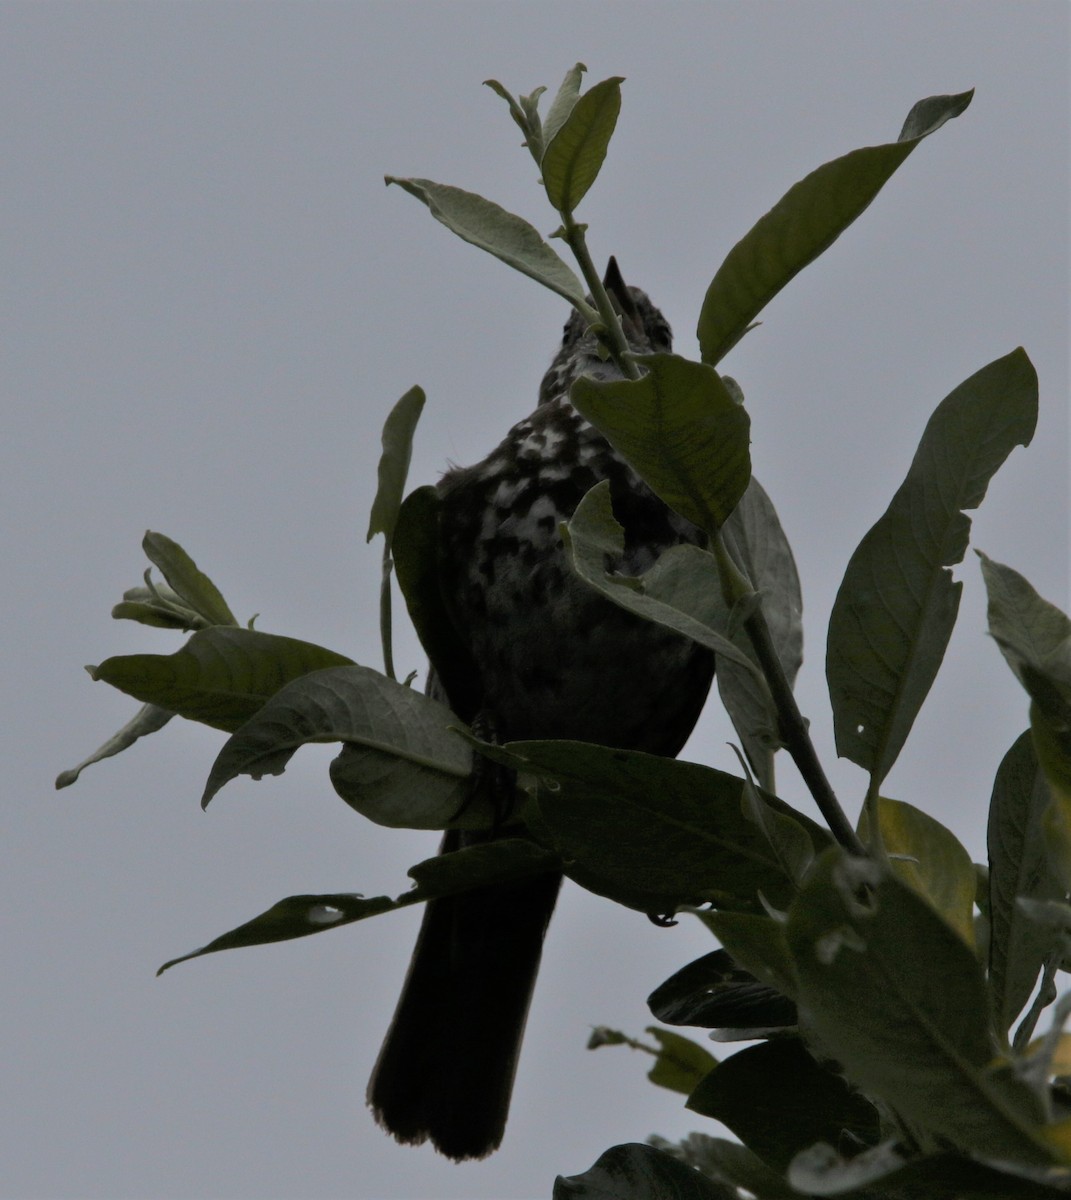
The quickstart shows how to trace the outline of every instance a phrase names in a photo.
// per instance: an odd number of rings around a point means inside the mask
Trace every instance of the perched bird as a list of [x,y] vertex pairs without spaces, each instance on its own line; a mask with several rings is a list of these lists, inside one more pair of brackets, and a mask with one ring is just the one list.
[[[704,705],[714,671],[713,654],[688,639],[620,610],[582,582],[567,565],[559,529],[593,485],[609,479],[615,516],[625,529],[625,552],[612,568],[631,576],[645,572],[669,546],[703,541],[698,528],[666,507],[569,402],[570,385],[582,375],[620,379],[619,369],[599,355],[598,340],[577,312],[566,325],[561,347],[542,380],[536,411],[513,427],[500,445],[475,467],[452,469],[441,479],[438,572],[443,603],[472,666],[449,679],[430,674],[429,688],[467,722],[479,721],[499,741],[559,738],[674,756],[682,749]],[[403,1143],[430,1143],[453,1160],[483,1158],[498,1147],[503,1135],[520,1047],[545,935],[562,879],[558,873],[429,902],[403,992],[368,1087],[368,1101],[379,1123]],[[633,352],[669,351],[670,326],[642,290],[626,286],[612,258],[605,282]],[[440,852],[511,832],[508,813],[493,834],[447,833]]]

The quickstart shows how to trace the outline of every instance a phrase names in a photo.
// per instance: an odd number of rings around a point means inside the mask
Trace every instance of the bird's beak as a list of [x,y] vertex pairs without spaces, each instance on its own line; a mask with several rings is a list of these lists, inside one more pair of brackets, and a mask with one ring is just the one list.
[[611,256],[604,276],[603,283],[622,322],[623,330],[628,341],[642,344],[647,340],[641,316],[630,291],[623,278],[615,257]]

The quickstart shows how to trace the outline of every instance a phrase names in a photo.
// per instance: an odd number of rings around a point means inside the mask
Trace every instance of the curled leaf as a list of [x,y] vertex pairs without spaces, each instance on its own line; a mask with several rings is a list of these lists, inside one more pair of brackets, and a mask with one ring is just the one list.
[[144,704],[132,718],[93,753],[75,767],[62,772],[56,777],[55,788],[61,789],[74,783],[85,768],[127,749],[142,737],[158,731],[164,727],[174,714],[153,704]]
[[316,671],[293,681],[271,698],[225,743],[212,768],[201,803],[204,807],[227,782],[244,773],[256,778],[282,773],[293,754],[305,743],[344,742],[344,749],[331,764],[331,779],[337,793],[361,814],[382,825],[440,829],[455,822],[464,827],[485,827],[491,822],[490,801],[468,803],[472,752],[452,728],[459,723],[453,712],[421,694],[366,667],[352,665]]

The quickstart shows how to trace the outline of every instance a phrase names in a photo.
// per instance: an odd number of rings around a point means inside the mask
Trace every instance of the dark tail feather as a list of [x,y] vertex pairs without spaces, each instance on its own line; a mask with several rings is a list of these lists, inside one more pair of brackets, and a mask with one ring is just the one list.
[[[538,970],[544,937],[556,900],[562,877],[550,874],[508,885],[499,885],[429,902],[399,1003],[369,1083],[367,1099],[379,1123],[403,1143],[422,1143],[428,1139],[443,1154],[455,1160],[483,1158],[497,1148],[502,1140],[527,1013]],[[452,835],[448,835],[442,850],[452,849]]]

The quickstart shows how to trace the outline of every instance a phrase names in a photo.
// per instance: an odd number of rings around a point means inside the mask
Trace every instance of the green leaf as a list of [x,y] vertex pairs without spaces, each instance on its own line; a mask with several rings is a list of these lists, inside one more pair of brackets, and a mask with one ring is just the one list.
[[113,606],[111,613],[112,619],[127,619],[152,627],[188,632],[209,627],[213,624],[194,610],[164,583],[125,590],[123,601]]
[[347,743],[331,765],[331,779],[337,793],[354,809],[375,822],[392,827],[444,828],[464,811],[458,827],[487,827],[492,818],[490,801],[468,803],[472,752],[452,728],[459,722],[449,709],[369,668],[353,665],[317,671],[294,681],[271,698],[222,748],[211,770],[202,801],[202,807],[230,780],[247,773],[257,780],[267,774],[280,774],[300,746],[318,742]]
[[787,936],[798,979],[801,1023],[826,1054],[840,1063],[849,1079],[874,1097],[887,1103],[910,1125],[963,1150],[1010,1162],[1044,1165],[1055,1159],[1043,1140],[1039,1097],[1004,1071],[990,1069],[994,1051],[988,1024],[988,1000],[980,964],[965,943],[912,889],[871,861],[849,857],[835,850],[822,857],[789,913]]
[[815,857],[815,848],[805,829],[790,817],[769,804],[749,777],[745,779],[743,793],[744,811],[760,831],[783,871],[798,885],[806,878]]
[[[613,516],[609,485],[604,481],[587,492],[565,529],[564,542],[574,570],[587,583],[616,605],[681,633],[719,654],[716,678],[720,694],[760,783],[769,790],[772,780],[772,756],[779,744],[777,715],[766,682],[753,655],[750,639],[732,618],[723,599],[716,561],[708,552],[690,545],[669,548],[641,577],[631,577],[607,569],[608,562],[620,559],[624,551],[624,531]],[[751,582],[760,592],[771,635],[790,683],[794,680],[802,660],[802,605],[795,563],[771,502],[754,477],[726,524]]]
[[541,163],[544,184],[551,205],[560,212],[569,213],[574,211],[595,180],[604,161],[621,106],[620,86],[622,77],[612,77],[593,86],[570,106],[568,114],[552,136],[545,131],[545,148]]
[[92,754],[76,766],[60,773],[55,782],[55,788],[61,789],[74,783],[85,768],[127,749],[142,737],[158,731],[164,727],[174,714],[153,704],[144,704],[133,718],[104,743]]
[[794,684],[803,659],[802,602],[799,578],[793,554],[771,499],[753,476],[741,500],[726,523],[725,534],[733,537],[750,581],[762,597],[762,605],[773,641],[789,684]]
[[218,626],[194,633],[182,648],[170,655],[143,654],[111,657],[97,667],[86,667],[94,680],[101,680],[142,701],[228,732],[235,730],[256,713],[266,700],[291,680],[321,668],[352,663],[347,657],[311,643],[247,629]]
[[794,1002],[798,998],[799,988],[793,960],[788,948],[783,922],[774,918],[743,913],[702,911],[696,914],[718,938],[721,944],[734,960],[758,979]]
[[1037,375],[1025,352],[1019,349],[985,367],[956,388],[938,406],[928,422],[910,468],[885,513],[868,532],[852,556],[834,603],[828,632],[826,670],[833,709],[838,753],[870,772],[877,787],[893,765],[940,666],[957,614],[962,584],[952,579],[951,566],[963,560],[971,523],[964,510],[976,508],[984,498],[989,481],[1014,447],[1030,443],[1037,416]]
[[[977,884],[974,866],[967,851],[949,830],[934,818],[910,804],[881,796],[878,803],[882,838],[886,851],[893,856],[892,870],[956,930],[969,947],[975,946],[973,911]],[[860,824],[860,833],[864,841],[868,840],[867,814],[864,809]]]
[[1043,599],[1022,575],[978,552],[987,591],[989,632],[997,643],[1009,665],[1033,700],[1060,726],[1071,726],[1071,620],[1058,607]]
[[829,1145],[819,1145],[798,1155],[790,1167],[789,1178],[798,1191],[814,1197],[834,1196],[844,1200],[970,1200],[1055,1200],[1068,1194],[1067,1187],[1050,1186],[1044,1180],[1054,1178],[1048,1171],[982,1162],[948,1152],[907,1158],[901,1146],[888,1142],[846,1160]]
[[740,1200],[741,1189],[756,1200],[800,1200],[799,1194],[749,1150],[738,1143],[693,1132],[676,1145],[654,1134],[648,1140],[650,1145],[674,1156],[727,1190],[723,1194],[726,1200]]
[[828,1068],[820,1066],[795,1037],[757,1044],[736,1053],[707,1074],[688,1099],[687,1109],[721,1122],[773,1169],[783,1173],[795,1155],[818,1142],[844,1144],[845,1136],[865,1145],[873,1145],[879,1138],[879,1116],[873,1105]]
[[377,533],[383,533],[389,540],[393,536],[411,459],[412,439],[426,400],[424,390],[414,385],[397,401],[387,418],[382,431],[382,452],[378,468],[378,488],[371,510],[367,541],[371,541]]
[[519,105],[525,115],[527,127],[530,131],[528,145],[539,161],[542,154],[543,136],[538,109],[540,99],[547,89],[543,86],[538,86],[529,95],[519,95]]
[[1043,816],[1043,823],[1047,840],[1046,847],[1051,868],[1057,873],[1065,892],[1071,892],[1071,733],[1066,724],[1052,720],[1037,702],[1033,701],[1030,706],[1031,733],[1034,746],[1053,800]]
[[315,934],[408,905],[495,884],[524,878],[557,868],[556,860],[531,842],[518,839],[500,839],[434,857],[411,868],[409,873],[418,886],[396,899],[380,896],[366,899],[355,893],[292,896],[280,901],[259,916],[216,939],[203,948],[166,962],[158,971],[158,975],[178,963],[223,950],[275,942]]
[[[566,741],[508,743],[504,750],[524,772],[554,781],[539,789],[537,812],[529,819],[536,836],[554,846],[565,862],[565,873],[582,886],[644,912],[670,912],[683,905],[711,902],[720,907],[762,911],[761,894],[774,904],[786,904],[795,891],[760,832],[741,810],[742,779],[707,767],[646,754]],[[767,801],[802,824],[819,847],[828,843],[828,834],[772,796]]]
[[441,501],[436,488],[425,485],[406,496],[399,511],[392,546],[396,576],[419,640],[440,679],[449,681],[450,693],[460,717],[472,719],[483,704],[479,672],[468,645],[458,634],[444,604],[439,583],[439,516]]
[[518,881],[561,869],[559,858],[526,838],[495,838],[489,841],[476,843],[448,853],[441,853],[412,867],[408,872],[416,884],[420,898],[433,898]]
[[507,102],[512,117],[517,125],[527,137],[529,130],[525,114],[519,103],[500,81],[493,79],[484,80],[484,86],[488,87]]
[[718,949],[683,967],[657,987],[647,998],[648,1007],[656,1019],[667,1024],[721,1030],[736,1035],[718,1040],[745,1040],[757,1031],[783,1030],[797,1025],[797,1015],[794,1004],[784,996],[758,981],[756,977],[739,965],[725,949]]
[[419,178],[405,179],[387,176],[386,183],[395,183],[427,205],[433,216],[464,240],[484,250],[563,297],[580,311],[590,313],[583,286],[573,271],[543,239],[535,228],[526,221],[479,195],[454,187]]
[[717,1064],[717,1059],[703,1047],[691,1039],[672,1031],[650,1025],[646,1030],[659,1043],[660,1051],[646,1077],[654,1084],[687,1096],[698,1086],[700,1082]]
[[1049,791],[1039,767],[1029,731],[1022,734],[1005,755],[995,777],[990,807],[987,837],[989,860],[989,982],[994,1020],[1001,1033],[1007,1031],[1032,994],[1044,960],[1053,943],[1053,934],[1030,918],[1017,901],[1020,896],[1040,902],[1062,899],[1064,890],[1057,873],[1051,868],[1046,850],[1043,817],[1051,801]]
[[542,131],[545,141],[549,144],[568,117],[576,103],[579,96],[583,75],[587,69],[583,63],[577,62],[567,73],[554,98],[542,123]]
[[[760,597],[763,611],[776,650],[789,685],[793,686],[803,658],[802,595],[793,554],[770,498],[753,476],[742,498],[725,525],[724,536]],[[757,680],[753,672],[741,670],[735,662],[719,660],[716,680],[720,697],[733,722],[753,771],[764,788],[774,790],[773,755],[781,745],[778,715],[764,678]],[[751,641],[734,614],[728,629],[737,646],[753,657]]]
[[962,93],[927,97],[915,103],[906,118],[898,139],[898,144],[915,143],[941,128],[948,121],[962,114],[970,104],[974,94],[974,88]]
[[731,1200],[731,1194],[690,1167],[664,1152],[642,1144],[632,1143],[614,1147],[604,1152],[593,1166],[580,1175],[555,1178],[552,1200]]
[[179,544],[162,534],[147,531],[143,539],[143,548],[150,561],[156,565],[174,592],[212,626],[234,626],[238,624],[222,595],[210,579],[199,570],[192,559]]
[[1066,891],[1071,889],[1071,622],[1060,609],[1041,598],[1029,582],[1018,573],[980,554],[987,592],[989,629],[1013,671],[1031,697],[1030,716],[1033,745],[1054,801],[1043,816],[1050,864],[1058,874]]
[[710,533],[722,525],[740,500],[750,480],[749,417],[744,407],[735,402],[716,370],[669,353],[636,356],[636,362],[647,371],[639,380],[596,381],[586,376],[575,381],[570,399],[581,414],[596,426],[647,483],[674,510]]
[[285,898],[251,920],[217,938],[202,948],[165,962],[157,971],[157,977],[177,964],[215,952],[250,946],[267,944],[311,935],[352,923],[397,907],[398,903],[385,896],[365,898],[357,894],[297,895]]
[[823,165],[793,186],[730,251],[708,288],[701,311],[697,330],[703,361],[715,366],[746,332],[762,309],[795,275],[828,248],[865,209],[920,140],[966,109],[973,95],[972,91],[956,95],[932,97],[914,105],[897,142],[859,149]]
[[632,577],[605,570],[607,559],[621,559],[625,550],[625,531],[613,516],[609,481],[603,481],[587,491],[565,529],[564,540],[573,568],[583,580],[619,607],[672,629],[717,652],[721,658],[738,662],[748,673],[759,671],[745,651],[733,645],[724,634],[729,619],[722,596],[716,562],[709,553],[689,544],[670,548],[644,576]]

